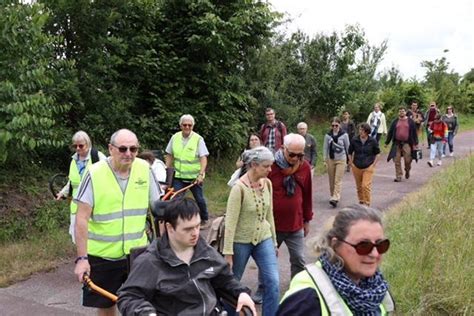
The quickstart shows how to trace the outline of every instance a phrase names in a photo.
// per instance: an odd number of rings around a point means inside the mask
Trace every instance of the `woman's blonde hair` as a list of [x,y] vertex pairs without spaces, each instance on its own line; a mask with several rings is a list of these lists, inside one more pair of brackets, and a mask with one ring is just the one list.
[[[335,250],[341,241],[338,240],[345,240],[349,232],[351,226],[360,220],[364,220],[375,223],[379,223],[383,228],[382,219],[382,213],[379,211],[373,208],[358,204],[354,204],[343,209],[335,216],[330,219],[323,232],[315,241],[313,245],[313,249],[318,255],[325,253],[329,256],[329,260],[333,263],[344,265],[343,259],[338,255],[336,254]],[[337,241],[333,242],[334,237]]]

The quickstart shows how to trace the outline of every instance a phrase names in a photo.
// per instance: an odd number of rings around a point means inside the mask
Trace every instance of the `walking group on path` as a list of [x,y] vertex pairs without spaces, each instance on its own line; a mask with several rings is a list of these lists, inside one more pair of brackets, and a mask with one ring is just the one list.
[[[459,125],[453,109],[449,106],[446,116],[452,122],[448,124],[431,112],[435,105],[422,117],[415,102],[409,111],[400,106],[398,118],[387,128],[380,104],[376,104],[366,123],[362,123],[356,128],[347,110],[341,119],[336,117],[331,120],[331,129],[323,139],[323,156],[329,176],[329,205],[337,208],[344,194],[343,179],[348,170],[352,170],[359,204],[344,208],[328,231],[322,234],[317,247],[321,255],[310,271],[305,265],[305,238],[310,235],[313,216],[313,172],[317,157],[316,140],[307,133],[308,125],[301,121],[297,126],[298,133],[287,133],[286,125],[275,119],[275,110],[266,109],[267,122],[261,126],[259,135],[250,135],[247,149],[239,158],[227,205],[225,225],[223,257],[199,236],[201,224],[209,219],[202,188],[209,154],[202,137],[193,131],[194,117],[184,114],[180,120],[181,131],[172,136],[166,150],[166,166],[176,169],[174,187],[181,187],[195,180],[198,184],[193,192],[195,200],[179,199],[167,206],[164,217],[165,235],[150,245],[145,255],[141,255],[129,274],[127,257],[134,246],[146,246],[145,221],[147,208],[163,194],[161,184],[147,162],[138,158],[139,142],[135,134],[128,130],[119,130],[111,136],[108,158],[101,154],[98,162],[92,164],[92,146],[86,133],[73,135],[73,144],[76,151],[70,169],[71,190],[74,201],[71,205],[71,232],[77,247],[75,274],[81,283],[85,274],[89,274],[99,286],[119,295],[118,308],[125,315],[177,314],[196,311],[211,315],[220,304],[214,292],[222,290],[236,298],[238,310],[244,305],[256,311],[248,288],[240,283],[250,257],[257,263],[260,282],[254,300],[262,305],[263,315],[306,315],[310,310],[300,310],[299,300],[311,300],[311,314],[318,315],[333,308],[323,303],[336,292],[341,298],[335,304],[344,311],[386,313],[393,309],[392,298],[386,295],[388,286],[378,269],[382,256],[389,248],[390,242],[384,235],[379,212],[372,208],[372,178],[380,159],[379,134],[387,134],[386,145],[393,143],[388,158],[395,161],[395,183],[411,177],[411,160],[420,158],[419,137],[424,120],[433,117],[427,128],[431,153],[438,154],[441,162],[443,145],[449,140],[449,151],[453,153],[453,140]],[[82,301],[84,306],[96,307],[102,315],[115,315],[115,304],[97,294],[84,291]],[[289,282],[280,274],[282,257],[280,247],[284,242],[288,249],[291,277],[295,279],[280,303],[279,299]],[[58,194],[58,198],[68,194],[66,187]],[[326,292],[320,287],[329,287],[332,291]],[[402,156],[404,161],[404,174],[401,165]],[[432,167],[434,157],[427,162]],[[224,306],[228,313],[232,313],[228,306]]]

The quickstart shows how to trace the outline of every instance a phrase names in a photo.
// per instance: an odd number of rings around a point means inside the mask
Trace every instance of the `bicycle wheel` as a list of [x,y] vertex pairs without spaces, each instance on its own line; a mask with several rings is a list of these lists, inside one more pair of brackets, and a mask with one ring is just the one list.
[[[54,175],[50,178],[48,182],[49,186],[49,189],[54,198],[56,198],[57,193],[67,184],[68,180],[68,176],[65,174],[60,173]],[[63,197],[64,199],[68,197]]]

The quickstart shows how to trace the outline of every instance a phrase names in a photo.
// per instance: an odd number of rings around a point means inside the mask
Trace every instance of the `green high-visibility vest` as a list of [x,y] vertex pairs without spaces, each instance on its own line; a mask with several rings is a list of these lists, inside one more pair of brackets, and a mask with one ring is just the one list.
[[174,133],[172,146],[173,162],[175,170],[175,177],[182,179],[194,179],[198,177],[201,168],[199,156],[198,158],[197,156],[198,147],[201,137],[199,134],[192,132],[190,138],[185,146],[183,146],[182,139],[183,139],[182,132],[179,132],[175,134]]
[[[68,177],[70,181],[71,185],[70,189],[72,189],[72,199],[70,205],[70,210],[71,214],[75,215],[77,212],[77,204],[73,200],[77,197],[78,189],[81,179],[81,177],[79,173],[75,159],[72,159],[69,170],[69,174]],[[92,164],[92,160],[93,159],[89,158],[83,174],[87,171]]]
[[[322,316],[337,315],[343,315],[352,316],[353,314],[332,284],[329,278],[321,267],[321,261],[316,261],[318,262],[306,266],[305,270],[299,273],[291,280],[290,287],[283,297],[280,303],[284,301],[288,297],[298,291],[307,288],[313,288],[317,293],[320,303]],[[381,315],[390,315],[394,310],[394,302],[388,290],[380,307]]]
[[136,157],[131,168],[128,183],[124,193],[122,191],[112,170],[107,161],[100,161],[90,167],[90,172],[94,197],[94,206],[88,225],[88,240],[87,244],[88,254],[104,258],[117,259],[122,258],[130,253],[130,248],[143,246],[147,244],[147,238],[145,232],[145,226],[147,211],[149,204],[149,178],[150,168],[149,163]]

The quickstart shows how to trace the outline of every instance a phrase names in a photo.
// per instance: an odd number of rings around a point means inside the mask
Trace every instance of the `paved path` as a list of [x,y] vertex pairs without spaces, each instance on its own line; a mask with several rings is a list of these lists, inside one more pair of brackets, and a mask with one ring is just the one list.
[[[53,272],[38,274],[25,281],[16,284],[4,289],[0,289],[0,315],[25,315],[33,313],[37,315],[88,315],[93,314],[92,310],[80,307],[80,285],[76,282],[72,272],[73,263],[61,266]],[[455,158],[444,158],[443,167],[430,168],[427,164],[428,151],[425,146],[423,150],[423,160],[412,165],[411,178],[400,183],[393,182],[394,176],[394,167],[393,162],[387,163],[385,157],[379,162],[374,177],[372,197],[373,199],[372,206],[384,210],[398,202],[407,194],[415,191],[428,181],[435,172],[448,165],[460,157],[470,154],[474,151],[474,130],[458,135],[455,139]],[[337,209],[333,209],[328,203],[329,199],[329,193],[327,176],[314,177],[314,219],[311,223],[311,231],[307,241],[315,237],[328,218],[345,206],[358,202],[355,187],[355,183],[351,174],[346,173],[343,182],[342,198]],[[287,289],[290,277],[288,255],[286,246],[282,246],[279,257],[281,288],[282,293]],[[254,264],[250,264],[242,281],[251,288],[255,288],[256,280],[256,270]],[[312,262],[315,258],[307,246],[306,256],[308,262]]]

